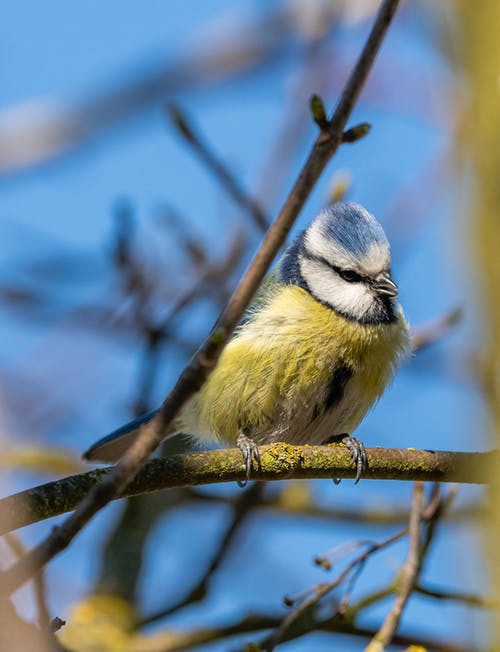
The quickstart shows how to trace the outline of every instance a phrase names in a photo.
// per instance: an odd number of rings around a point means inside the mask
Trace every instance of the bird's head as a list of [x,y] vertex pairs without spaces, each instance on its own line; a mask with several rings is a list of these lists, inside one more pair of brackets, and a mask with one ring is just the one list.
[[280,281],[300,285],[318,300],[349,319],[364,323],[389,323],[394,321],[395,298],[398,293],[397,287],[391,277],[390,268],[390,247],[382,227],[372,215],[361,206],[353,202],[341,202],[324,209],[286,252],[280,266]]

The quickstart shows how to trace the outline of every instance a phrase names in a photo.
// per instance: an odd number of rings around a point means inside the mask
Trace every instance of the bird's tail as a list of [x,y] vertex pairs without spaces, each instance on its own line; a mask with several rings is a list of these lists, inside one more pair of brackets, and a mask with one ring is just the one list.
[[95,443],[83,454],[83,458],[89,461],[95,461],[109,463],[117,462],[121,458],[137,437],[140,427],[152,420],[158,412],[158,410],[153,410],[133,420],[112,432]]

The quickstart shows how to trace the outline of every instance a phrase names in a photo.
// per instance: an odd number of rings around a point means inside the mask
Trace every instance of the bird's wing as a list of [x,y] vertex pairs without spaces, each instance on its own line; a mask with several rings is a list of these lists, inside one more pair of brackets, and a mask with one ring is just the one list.
[[125,452],[130,447],[138,433],[140,427],[152,420],[159,410],[153,410],[127,423],[96,442],[83,454],[83,458],[89,461],[95,461],[111,463],[117,461]]

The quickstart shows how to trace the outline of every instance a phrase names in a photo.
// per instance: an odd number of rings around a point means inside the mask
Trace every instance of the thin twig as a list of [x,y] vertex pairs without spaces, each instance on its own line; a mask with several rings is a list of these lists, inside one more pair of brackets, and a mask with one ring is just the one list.
[[[236,232],[226,257],[222,261],[215,263],[206,262],[199,266],[198,277],[194,283],[173,302],[167,313],[158,323],[154,323],[140,311],[136,316],[136,321],[146,343],[140,377],[141,397],[151,394],[158,369],[158,354],[160,348],[168,337],[173,335],[172,324],[179,314],[194,302],[198,298],[216,294],[219,304],[227,300],[229,293],[226,287],[227,281],[241,261],[246,244],[246,240],[241,232]],[[138,400],[135,405],[137,414],[145,413],[152,407],[143,400]]]
[[182,407],[201,387],[216,364],[221,353],[273,260],[284,242],[294,222],[327,164],[341,143],[345,125],[360,94],[384,37],[401,0],[384,0],[378,12],[371,31],[360,56],[347,82],[328,129],[321,131],[287,199],[276,220],[269,229],[262,244],[248,270],[236,289],[212,332],[202,345],[195,356],[181,374],[175,386],[160,408],[155,418],[141,429],[138,437],[117,466],[85,497],[71,516],[28,554],[3,573],[0,583],[4,591],[12,591],[19,587],[34,573],[67,547],[80,530],[108,503],[121,494],[162,440],[169,426]]
[[167,106],[166,112],[172,122],[176,127],[179,133],[218,179],[227,192],[241,208],[245,210],[251,217],[260,230],[264,232],[270,224],[270,220],[258,202],[245,191],[237,179],[230,170],[212,150],[190,120],[185,111],[175,104],[171,104]]
[[221,293],[221,285],[234,271],[236,267],[240,262],[246,245],[246,240],[241,232],[237,232],[234,237],[226,257],[219,263],[215,263],[206,265],[199,271],[199,276],[192,286],[177,298],[157,327],[160,333],[164,336],[169,332],[172,323],[179,314],[199,296],[206,296],[207,289]]
[[[46,591],[44,571],[42,570],[33,576],[33,585],[36,608],[37,608],[37,621],[41,630],[45,631],[50,629],[51,620],[46,600]],[[26,548],[20,539],[14,533],[8,533],[4,535],[4,539],[11,551],[19,558],[26,554]]]
[[[433,487],[428,503],[423,510],[423,498],[415,491],[411,510],[409,527],[403,529],[378,543],[357,542],[356,547],[367,545],[367,549],[352,560],[332,582],[319,584],[294,599],[287,599],[285,603],[292,606],[300,599],[300,604],[281,623],[273,634],[259,644],[267,651],[273,650],[277,644],[288,639],[290,631],[296,632],[298,626],[302,633],[318,628],[313,617],[320,599],[347,580],[348,584],[342,599],[336,608],[332,623],[341,618],[343,622],[354,626],[356,618],[362,610],[396,593],[396,602],[385,622],[392,627],[397,627],[401,613],[416,583],[431,542],[435,533],[436,524],[446,510],[456,494],[455,487],[442,499],[440,486],[436,483]],[[387,548],[407,534],[410,534],[410,549],[407,560],[397,578],[390,584],[368,595],[354,604],[349,605],[349,601],[354,585],[361,573],[367,561],[375,552]],[[425,524],[424,543],[420,546],[420,520]],[[372,641],[367,650],[385,649],[382,644],[378,649]],[[417,532],[415,524],[417,507],[419,518]],[[326,558],[326,568],[331,567],[330,558]],[[337,548],[335,557],[337,561],[341,551]],[[324,559],[320,557],[319,562],[323,565]],[[390,639],[394,640],[394,631]],[[346,551],[348,555],[352,547]],[[375,641],[376,646],[381,644]]]
[[418,328],[412,333],[411,342],[411,347],[413,352],[420,351],[430,346],[442,338],[455,326],[459,323],[462,318],[462,310],[458,308],[449,312],[435,321],[425,324]]
[[381,601],[386,599],[394,594],[396,589],[394,582],[392,582],[382,587],[371,592],[355,602],[347,606],[344,611],[344,615],[349,622],[353,622],[355,616],[365,609]]
[[[367,560],[374,554],[390,546],[408,533],[408,528],[405,528],[380,542],[369,543],[367,548],[352,560],[333,581],[317,584],[310,591],[304,592],[310,596],[302,601],[285,617],[272,635],[262,643],[267,652],[271,652],[285,637],[286,631],[309,610],[317,605],[320,600],[339,586],[348,578],[350,578],[349,586],[347,592],[338,608],[337,613],[344,613],[348,598],[353,588],[354,583],[359,576]],[[295,601],[288,597],[285,601],[287,605],[292,606]]]
[[221,538],[220,543],[206,571],[187,596],[174,605],[157,611],[139,620],[137,625],[139,629],[151,623],[171,615],[191,604],[202,601],[206,596],[210,580],[220,567],[236,536],[249,515],[254,508],[264,488],[262,484],[256,483],[241,494],[234,507],[233,517]]
[[476,594],[450,590],[445,590],[418,583],[414,589],[416,593],[436,599],[459,602],[470,606],[491,609],[499,607],[499,601],[494,599],[484,597]]
[[436,532],[437,525],[442,517],[448,510],[451,504],[457,495],[459,488],[457,484],[452,485],[445,496],[441,498],[440,491],[440,485],[436,483],[434,489],[436,498],[434,508],[430,514],[426,515],[426,525],[422,547],[420,551],[420,566],[423,567],[425,561]]
[[420,549],[421,523],[424,500],[424,484],[418,481],[414,486],[412,506],[409,523],[409,546],[407,558],[401,570],[399,579],[396,599],[392,608],[386,617],[382,625],[365,649],[365,652],[382,652],[392,640],[399,625],[403,611],[413,590],[420,567]]

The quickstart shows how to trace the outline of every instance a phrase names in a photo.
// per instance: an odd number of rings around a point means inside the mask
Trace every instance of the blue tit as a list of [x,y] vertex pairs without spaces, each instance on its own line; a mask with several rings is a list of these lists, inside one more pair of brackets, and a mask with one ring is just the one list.
[[[168,436],[178,432],[188,433],[201,443],[209,442],[230,446],[238,445],[243,450],[248,478],[258,445],[282,441],[295,445],[343,442],[350,449],[358,480],[367,461],[363,445],[350,435],[358,426],[371,406],[379,399],[402,358],[409,350],[409,328],[397,300],[398,289],[391,277],[389,243],[381,226],[371,214],[357,203],[336,203],[321,212],[285,252],[278,266],[266,279],[255,302],[223,351],[216,367],[200,390],[183,407]],[[115,431],[92,446],[85,454],[85,459],[115,462],[131,444],[140,426],[156,415],[154,410]]]

